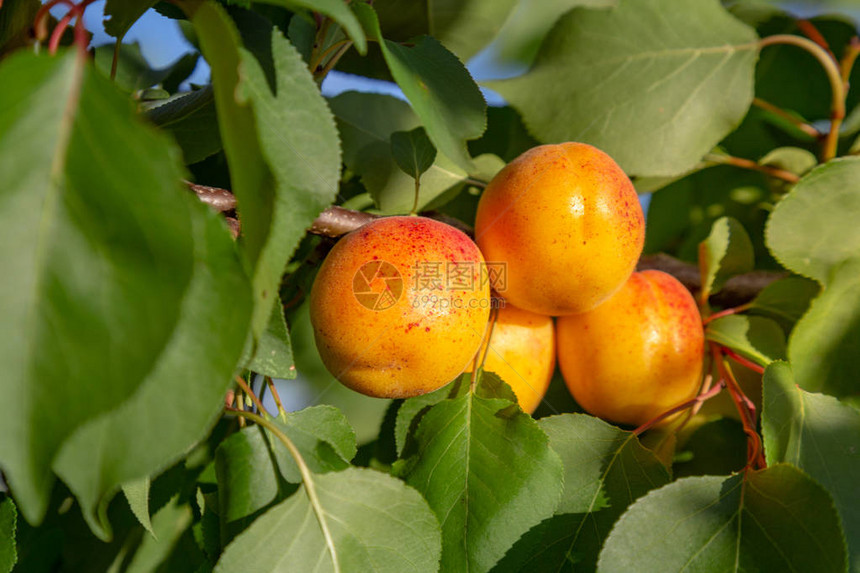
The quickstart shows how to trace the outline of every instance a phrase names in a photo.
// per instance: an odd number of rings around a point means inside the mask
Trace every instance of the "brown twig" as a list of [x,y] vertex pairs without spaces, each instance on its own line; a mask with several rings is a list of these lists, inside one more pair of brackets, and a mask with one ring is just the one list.
[[811,21],[804,19],[800,19],[796,23],[799,30],[811,40],[817,44],[829,54],[835,62],[836,58],[827,41]]
[[[736,307],[750,302],[764,288],[775,281],[788,276],[787,272],[765,271],[755,271],[730,278],[719,292],[710,297],[711,303],[722,308]],[[332,238],[337,238],[352,231],[379,217],[374,214],[356,211],[337,206],[332,206],[322,212],[308,229],[309,233]],[[698,266],[661,253],[653,255],[646,255],[640,258],[636,270],[658,270],[671,274],[696,296],[702,286]],[[236,202],[231,192],[223,189],[188,183],[189,187],[195,192],[202,201],[221,211],[229,211],[236,208]],[[471,236],[473,230],[461,221],[441,213],[430,211],[422,214],[453,226]],[[227,220],[234,232],[238,234],[239,221],[228,216]]]
[[707,154],[704,159],[708,162],[718,164],[731,165],[737,167],[761,172],[772,177],[780,179],[789,183],[796,183],[801,179],[798,175],[786,170],[766,165],[762,165],[754,161],[747,159],[733,156],[720,154]]
[[812,125],[807,123],[783,109],[757,97],[753,99],[753,104],[764,110],[774,114],[790,123],[806,134],[817,139],[822,137],[822,133]]

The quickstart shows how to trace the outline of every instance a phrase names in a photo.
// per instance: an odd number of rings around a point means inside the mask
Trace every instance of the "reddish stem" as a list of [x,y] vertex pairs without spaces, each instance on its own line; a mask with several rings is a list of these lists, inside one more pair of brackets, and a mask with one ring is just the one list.
[[836,61],[836,58],[825,38],[809,20],[803,19],[797,21],[798,29],[811,40],[821,47]]
[[752,303],[748,303],[727,309],[714,313],[703,319],[703,325],[706,325],[712,321],[722,317],[737,314],[745,311],[752,307]]
[[756,422],[755,407],[751,400],[744,394],[732,372],[730,367],[723,355],[723,348],[714,343],[710,343],[712,355],[719,372],[725,382],[740,415],[744,430],[748,438],[747,466],[757,470],[767,466],[763,454],[761,439],[756,429]]
[[76,9],[72,8],[66,13],[54,29],[51,35],[48,47],[50,55],[54,55],[57,50],[63,34],[71,21],[76,15]]
[[732,350],[726,347],[722,347],[722,352],[727,356],[731,358],[738,363],[756,372],[762,376],[764,372],[764,368],[758,364],[738,354]]
[[633,435],[639,435],[652,427],[656,424],[677,413],[701,403],[717,395],[725,387],[725,383],[721,380],[720,382],[704,392],[689,400],[672,408],[640,426],[633,431]]

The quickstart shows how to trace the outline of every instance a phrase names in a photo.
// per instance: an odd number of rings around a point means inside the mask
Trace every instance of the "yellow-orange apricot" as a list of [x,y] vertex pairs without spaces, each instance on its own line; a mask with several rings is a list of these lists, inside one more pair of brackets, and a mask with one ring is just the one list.
[[685,287],[672,276],[659,271],[643,271],[632,275],[622,288],[608,300],[591,311],[557,319],[558,360],[563,377],[574,398],[587,412],[610,421],[633,425],[640,425],[695,396],[701,381],[704,347],[704,336],[701,318],[694,300]]
[[412,216],[380,218],[371,222],[342,238],[324,260],[313,285],[310,297],[310,316],[318,350],[327,369],[346,386],[369,396],[392,398],[405,398],[433,391],[458,376],[472,359],[480,346],[488,322],[490,302],[489,285],[482,278],[483,257],[474,242],[461,231],[435,220]]
[[488,262],[506,262],[506,285],[494,285],[503,297],[519,308],[551,316],[575,314],[592,309],[621,287],[633,270],[644,245],[644,216],[632,183],[610,156],[592,146],[580,143],[564,143],[536,147],[519,156],[498,173],[483,192],[478,205],[475,228],[476,240]]
[[[489,351],[484,344],[480,352],[487,352],[483,369],[497,374],[512,388],[523,411],[533,413],[545,395],[555,368],[555,329],[551,318],[519,309],[509,303],[499,309],[496,322],[493,328],[489,343]],[[467,371],[472,369],[471,364]]]

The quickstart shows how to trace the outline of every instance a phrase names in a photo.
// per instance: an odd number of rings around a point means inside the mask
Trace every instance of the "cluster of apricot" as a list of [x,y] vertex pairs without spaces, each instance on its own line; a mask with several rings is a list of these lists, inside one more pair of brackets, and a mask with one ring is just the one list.
[[[639,425],[695,395],[700,383],[704,345],[701,319],[692,296],[674,277],[658,271],[633,272],[644,244],[644,217],[634,187],[620,168],[606,153],[584,143],[568,143],[535,147],[515,159],[494,177],[480,197],[475,225],[475,241],[449,225],[420,216],[379,218],[340,239],[322,265],[311,292],[311,318],[320,355],[333,376],[349,387],[370,396],[404,398],[435,390],[476,364],[475,356],[484,356],[484,369],[498,373],[513,389],[523,410],[532,413],[544,396],[558,360],[562,375],[575,400],[587,411],[614,422]],[[487,327],[494,301],[502,301],[491,329]]]

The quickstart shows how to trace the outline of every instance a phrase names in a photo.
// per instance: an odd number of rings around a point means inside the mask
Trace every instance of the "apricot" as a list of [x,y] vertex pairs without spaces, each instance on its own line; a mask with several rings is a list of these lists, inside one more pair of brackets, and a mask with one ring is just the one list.
[[700,384],[703,366],[704,336],[701,318],[694,300],[685,287],[672,276],[660,271],[644,271],[633,274],[619,291],[598,307],[585,313],[557,319],[558,360],[563,377],[575,400],[589,413],[613,422],[639,426],[696,395]]
[[[523,411],[530,414],[534,412],[545,395],[555,368],[555,329],[551,318],[519,309],[509,304],[499,309],[489,342],[489,351],[485,343],[481,348],[481,355],[486,354],[483,370],[494,372],[512,388]],[[471,372],[471,364],[466,371]]]
[[553,316],[569,315],[591,310],[619,289],[633,271],[644,244],[644,216],[635,190],[629,179],[611,157],[591,145],[579,143],[564,143],[535,147],[516,158],[494,177],[482,194],[478,204],[475,228],[476,240],[487,261],[506,263],[506,284],[495,286],[502,296],[517,307],[533,312]]
[[489,317],[490,297],[488,281],[482,279],[483,258],[477,246],[466,234],[443,223],[420,216],[381,218],[368,223],[339,240],[321,266],[310,293],[310,317],[318,350],[327,370],[343,384],[363,394],[387,398],[405,398],[431,392],[461,374],[480,347]]

